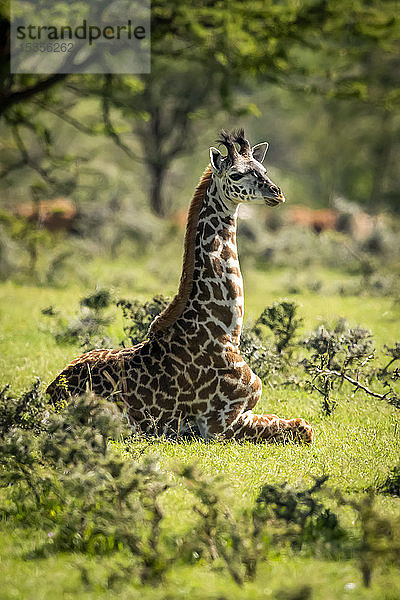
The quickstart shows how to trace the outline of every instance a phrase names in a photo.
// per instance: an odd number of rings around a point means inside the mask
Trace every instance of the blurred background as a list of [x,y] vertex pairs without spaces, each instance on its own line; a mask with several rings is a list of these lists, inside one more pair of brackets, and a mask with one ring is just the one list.
[[243,209],[239,232],[240,254],[247,271],[269,272],[278,279],[281,292],[293,294],[305,289],[314,293],[350,295],[371,294],[399,297],[398,276],[400,269],[400,196],[399,173],[400,143],[400,32],[398,2],[374,0],[299,0],[209,1],[154,0],[152,4],[152,71],[150,75],[11,75],[9,71],[9,5],[2,0],[0,30],[0,280],[39,286],[64,287],[72,281],[86,287],[97,284],[127,287],[138,293],[175,292],[179,272],[187,207],[220,128],[244,127],[252,144],[267,140],[270,144],[266,165],[271,178],[283,189],[288,203],[275,210]]

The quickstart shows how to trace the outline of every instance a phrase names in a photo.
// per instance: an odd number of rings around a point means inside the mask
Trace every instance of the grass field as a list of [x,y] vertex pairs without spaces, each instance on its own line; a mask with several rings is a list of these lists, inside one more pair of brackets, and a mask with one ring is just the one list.
[[[320,398],[299,388],[265,386],[258,410],[271,412],[286,417],[303,416],[315,427],[315,443],[310,447],[288,445],[284,446],[186,441],[179,443],[157,441],[144,451],[158,456],[161,467],[173,478],[180,465],[195,463],[201,472],[213,477],[222,475],[226,489],[226,500],[234,513],[252,505],[262,485],[268,483],[311,484],[314,476],[329,475],[328,487],[356,496],[382,481],[394,465],[400,461],[399,409],[344,387],[337,397],[338,405],[331,417],[322,415]],[[279,553],[271,551],[267,561],[262,564],[255,580],[238,587],[225,572],[200,563],[194,566],[176,565],[168,574],[164,583],[157,587],[129,582],[116,590],[107,588],[103,573],[122,558],[118,555],[97,558],[75,553],[58,554],[45,558],[28,558],[41,534],[12,526],[4,521],[0,535],[0,599],[123,598],[181,599],[186,598],[222,600],[226,598],[329,599],[350,598],[359,599],[394,600],[400,597],[400,573],[395,567],[378,561],[370,588],[363,587],[356,557],[311,556],[309,552],[295,553],[289,548]],[[89,291],[78,284],[62,289],[20,286],[9,282],[0,286],[0,385],[10,384],[17,393],[26,389],[37,376],[45,385],[71,359],[79,353],[79,348],[56,343],[40,310],[51,305],[71,315],[76,311],[81,297]],[[245,274],[247,318],[255,318],[265,306],[282,297],[289,297],[299,304],[305,333],[321,323],[345,316],[352,325],[358,324],[372,330],[379,349],[400,339],[400,309],[391,298],[364,296],[358,297],[306,291],[289,296],[284,282],[292,275],[281,271],[267,273],[253,270]],[[176,285],[171,279],[158,288],[157,277],[145,277],[145,266],[137,266],[133,278],[123,283],[124,264],[97,263],[92,266],[92,279],[104,285],[114,285],[116,296],[146,298],[156,293],[173,294]],[[191,527],[193,516],[190,494],[178,485],[163,495],[162,504],[166,515],[163,528],[167,531],[183,531]],[[376,502],[379,512],[391,518],[400,515],[400,498],[377,495]],[[107,333],[117,342],[122,336],[122,317],[117,313]],[[341,509],[344,519],[356,537],[359,533],[355,514],[348,509]],[[327,284],[340,279],[340,273],[324,272],[318,274]],[[115,450],[130,459],[129,449],[117,446]]]

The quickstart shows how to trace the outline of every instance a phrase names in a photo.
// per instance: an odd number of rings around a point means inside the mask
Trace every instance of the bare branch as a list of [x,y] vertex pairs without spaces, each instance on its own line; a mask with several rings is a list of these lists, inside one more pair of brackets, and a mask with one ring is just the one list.
[[17,170],[21,168],[26,165],[26,161],[24,160],[20,160],[11,165],[4,169],[0,172],[0,179],[2,179],[8,176],[12,171]]
[[18,129],[18,127],[15,123],[12,127],[12,133],[15,140],[17,146],[22,156],[23,163],[25,164],[34,170],[48,183],[52,185],[56,184],[57,182],[54,178],[49,175],[48,171],[35,162],[30,156],[24,144]]
[[57,83],[65,79],[69,74],[57,73],[43,80],[41,80],[35,84],[24,89],[9,93],[0,100],[0,115],[2,115],[7,109],[16,104],[29,99],[37,94],[50,88]]
[[344,373],[335,370],[321,369],[315,366],[315,371],[318,375],[329,376],[335,376],[344,379],[356,387],[356,392],[357,389],[361,389],[368,394],[380,400],[385,400],[390,392],[389,391],[384,394],[380,394],[372,390],[355,379]]
[[48,105],[41,101],[35,100],[34,103],[39,106],[46,111],[50,112],[66,122],[80,131],[89,135],[99,135],[99,132],[96,131],[84,125],[84,124],[65,113],[62,112]]
[[119,135],[116,131],[110,117],[110,97],[112,78],[110,74],[105,75],[102,98],[103,115],[103,119],[107,135],[112,138],[116,145],[124,151],[130,159],[140,162],[144,161],[134,153],[121,139]]

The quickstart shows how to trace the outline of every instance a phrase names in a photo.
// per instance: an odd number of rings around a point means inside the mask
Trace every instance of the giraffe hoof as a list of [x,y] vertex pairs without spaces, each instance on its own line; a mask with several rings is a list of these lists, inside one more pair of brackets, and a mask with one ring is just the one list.
[[303,435],[303,441],[308,444],[312,444],[313,442],[314,434],[313,429],[308,423],[307,426],[304,430]]
[[314,435],[313,429],[311,425],[304,419],[300,418],[293,419],[294,425],[294,430],[295,436],[297,441],[308,444],[312,444]]

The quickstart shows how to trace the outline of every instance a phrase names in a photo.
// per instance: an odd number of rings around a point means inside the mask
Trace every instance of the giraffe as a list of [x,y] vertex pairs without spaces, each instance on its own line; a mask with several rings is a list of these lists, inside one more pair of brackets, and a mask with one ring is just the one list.
[[183,265],[178,292],[166,309],[157,316],[150,326],[147,340],[130,348],[93,350],[71,361],[46,389],[53,402],[91,390],[98,396],[117,399],[135,431],[173,436],[195,432],[205,439],[226,439],[283,442],[287,440],[312,443],[313,429],[303,418],[284,419],[274,415],[256,415],[252,410],[261,397],[262,385],[240,354],[239,345],[244,309],[243,286],[236,245],[236,229],[239,203],[275,206],[285,201],[282,191],[270,180],[262,163],[268,148],[267,141],[251,147],[242,129],[231,134],[222,130],[219,142],[227,148],[225,157],[216,147],[210,147],[210,163],[200,179],[189,208],[184,246]]

